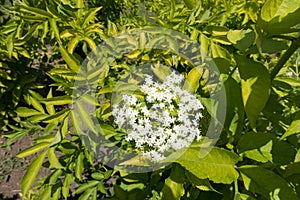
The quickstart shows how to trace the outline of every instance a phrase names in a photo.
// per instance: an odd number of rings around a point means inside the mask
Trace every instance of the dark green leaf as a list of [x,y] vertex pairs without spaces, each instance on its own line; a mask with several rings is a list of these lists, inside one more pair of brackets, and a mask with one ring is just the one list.
[[239,171],[241,172],[244,183],[245,186],[247,190],[258,193],[262,195],[267,199],[277,199],[292,200],[296,200],[298,199],[294,191],[293,190],[285,180],[278,175],[269,170],[257,166],[249,165],[244,165],[246,166],[239,167]]
[[267,69],[260,63],[255,62],[252,60],[242,56],[236,55],[235,57],[240,74],[241,78],[242,93],[243,101],[246,113],[249,119],[250,123],[253,128],[256,127],[256,121],[260,113],[263,109],[269,97],[271,84],[270,75]]
[[296,152],[293,147],[284,141],[280,141],[275,137],[269,134],[265,133],[255,133],[251,132],[246,134],[240,139],[237,147],[239,152],[244,154],[247,157],[260,162],[271,162],[282,165],[284,164],[288,164],[291,162],[293,162],[296,154]]

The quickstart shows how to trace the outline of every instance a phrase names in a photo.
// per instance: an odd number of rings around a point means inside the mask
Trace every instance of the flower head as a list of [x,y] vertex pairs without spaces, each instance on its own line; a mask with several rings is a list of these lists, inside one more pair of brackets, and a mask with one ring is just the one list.
[[145,82],[139,87],[144,94],[144,99],[137,99],[136,96],[126,94],[122,95],[122,102],[118,105],[114,105],[112,111],[116,124],[127,131],[127,135],[124,140],[130,141],[134,141],[136,148],[140,149],[143,155],[148,157],[154,161],[159,161],[165,158],[165,155],[171,151],[178,150],[189,146],[193,140],[201,140],[201,133],[199,129],[199,122],[202,117],[201,113],[204,107],[196,97],[187,91],[182,89],[183,76],[173,72],[168,76],[166,77],[166,81],[162,83],[154,82],[150,75],[146,75]]

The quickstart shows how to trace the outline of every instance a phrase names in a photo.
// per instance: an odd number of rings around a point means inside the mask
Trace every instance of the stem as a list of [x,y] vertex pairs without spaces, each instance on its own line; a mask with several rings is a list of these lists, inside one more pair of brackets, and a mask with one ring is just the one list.
[[238,187],[238,182],[236,179],[234,182],[234,189],[235,199],[238,197],[235,197],[239,194]]
[[300,46],[300,37],[299,37],[295,40],[294,40],[288,50],[283,54],[274,68],[271,73],[271,80],[273,80],[279,72],[284,65],[289,59],[292,55]]

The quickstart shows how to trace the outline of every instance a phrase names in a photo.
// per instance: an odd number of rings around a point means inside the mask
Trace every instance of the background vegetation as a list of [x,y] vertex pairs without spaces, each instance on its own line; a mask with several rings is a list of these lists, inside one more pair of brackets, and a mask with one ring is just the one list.
[[[15,1],[1,0],[0,33],[0,116],[1,137],[7,140],[2,146],[10,146],[16,139],[32,136],[35,144],[16,154],[16,158],[23,158],[34,154],[35,158],[28,167],[21,182],[22,198],[27,199],[178,199],[271,199],[294,200],[300,198],[300,153],[299,149],[300,111],[300,85],[299,76],[300,50],[300,2],[296,0],[228,0],[204,0],[200,1],[188,0],[151,0],[147,1],[113,0],[62,0],[21,0]],[[128,30],[147,26],[167,28],[182,33],[201,45],[202,54],[211,57],[219,69],[226,92],[227,98],[226,119],[221,136],[216,145],[205,158],[194,157],[197,147],[188,149],[183,156],[167,167],[151,172],[141,174],[127,173],[121,170],[113,169],[105,165],[105,156],[100,159],[88,149],[80,137],[84,134],[72,105],[74,82],[82,62],[96,46],[108,38]],[[181,73],[197,82],[193,88],[197,94],[204,94],[202,84],[202,74],[195,73],[192,66],[179,56],[175,60],[170,52],[150,51],[140,49],[120,57],[104,71],[100,71],[87,75],[82,84],[89,83],[94,78],[99,77],[97,98],[109,98],[114,81],[136,64],[151,63],[159,61],[173,68],[177,68]],[[110,105],[91,101],[96,107],[97,121],[108,124],[102,133],[117,145],[126,147],[119,133],[110,121]],[[87,126],[93,127],[94,123],[86,109],[81,107],[82,119]],[[36,177],[40,168],[48,168],[50,173],[35,183]],[[123,38],[128,41],[133,38]]]

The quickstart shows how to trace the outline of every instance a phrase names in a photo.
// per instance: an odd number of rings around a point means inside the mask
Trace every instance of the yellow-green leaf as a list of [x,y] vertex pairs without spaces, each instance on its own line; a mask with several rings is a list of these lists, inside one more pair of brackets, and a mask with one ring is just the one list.
[[281,140],[289,136],[300,133],[300,112],[298,112],[295,116],[294,120],[292,122],[285,133],[284,134],[281,138]]
[[30,96],[29,99],[31,103],[32,106],[36,109],[42,113],[46,113],[45,112],[43,107],[37,99]]
[[71,109],[65,109],[61,111],[56,113],[56,114],[50,116],[44,119],[43,122],[48,123],[54,123],[59,121],[63,119],[69,114],[70,110]]
[[48,98],[41,100],[41,102],[46,104],[47,105],[61,105],[72,104],[73,100],[72,101],[72,97],[68,96],[58,96],[56,97]]
[[182,183],[178,183],[174,181],[171,178],[167,178],[165,181],[164,188],[163,186],[162,193],[162,200],[179,200],[184,195],[185,191]]
[[28,117],[36,115],[38,115],[42,114],[42,113],[36,110],[27,108],[25,107],[18,107],[16,111],[16,113],[17,113],[19,117]]
[[63,167],[59,161],[59,159],[58,159],[56,154],[55,153],[55,148],[57,147],[52,147],[48,149],[48,159],[50,163],[51,167],[58,169],[64,168]]
[[23,177],[20,184],[21,186],[21,190],[23,195],[26,195],[28,192],[31,186],[34,182],[37,175],[42,165],[47,152],[46,151],[42,153],[32,161],[32,163],[28,166],[24,176]]
[[[44,104],[46,105],[46,109],[47,111],[50,115],[54,115],[55,114],[55,110],[54,105],[50,104]],[[51,87],[47,96],[47,99],[49,99],[53,97],[52,94],[52,89]]]
[[190,71],[187,76],[186,79],[185,83],[184,84],[184,89],[185,89],[190,92],[194,92],[198,89],[199,85],[199,81],[202,76],[203,72],[203,68],[199,67],[196,67],[191,70]]
[[205,152],[207,150],[203,148],[190,148],[185,151],[175,162],[177,162],[200,179],[205,179],[207,178],[211,180],[216,183],[220,183],[229,184],[236,180],[239,176],[239,175],[235,168],[235,164],[240,160],[240,157],[234,153],[221,148],[213,147],[204,157],[200,156],[201,152]]
[[84,169],[84,165],[83,161],[84,157],[83,151],[82,153],[81,151],[76,160],[75,167],[75,177],[79,179],[80,180],[82,180],[82,173]]
[[75,102],[77,103],[75,104],[80,118],[81,120],[87,128],[95,133],[97,133],[97,131],[95,129],[95,125],[91,117],[91,115],[86,108],[82,103],[78,101],[79,102]]
[[69,195],[71,183],[73,182],[74,178],[73,174],[67,174],[64,180],[62,189],[62,193],[64,198],[67,199],[68,195]]
[[23,150],[17,154],[16,153],[16,157],[21,158],[23,158],[38,152],[48,147],[50,143],[48,142],[40,142],[42,143],[38,143],[34,145]]

